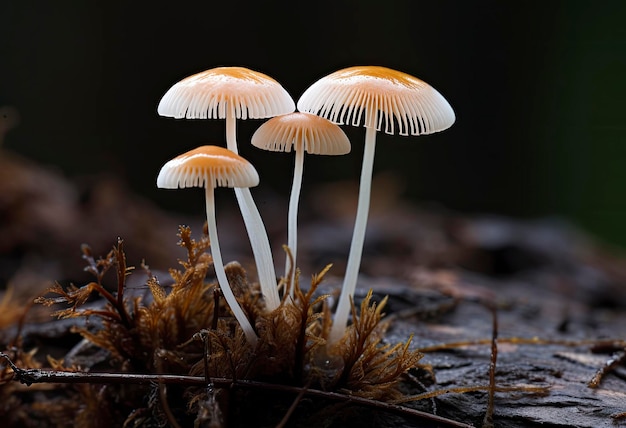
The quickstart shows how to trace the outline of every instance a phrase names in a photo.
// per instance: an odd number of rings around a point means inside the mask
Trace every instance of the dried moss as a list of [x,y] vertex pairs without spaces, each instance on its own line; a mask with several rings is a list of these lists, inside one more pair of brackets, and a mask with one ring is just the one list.
[[[174,284],[167,288],[144,266],[149,278],[146,285],[149,292],[140,297],[125,297],[125,279],[134,270],[126,265],[122,240],[103,258],[95,260],[88,247],[83,247],[84,259],[95,280],[80,287],[55,285],[36,302],[51,306],[65,305],[54,313],[59,318],[88,317],[101,319],[91,328],[83,327],[74,329],[94,346],[109,351],[108,369],[120,373],[174,374],[206,377],[206,386],[164,385],[83,385],[75,387],[54,412],[72,415],[74,426],[84,426],[90,421],[107,421],[115,425],[134,426],[208,424],[222,424],[225,417],[236,424],[246,424],[245,409],[252,410],[260,422],[277,424],[277,415],[285,414],[294,397],[275,392],[270,404],[262,392],[238,391],[212,387],[212,378],[240,379],[316,389],[383,401],[397,399],[399,395],[398,383],[409,369],[418,366],[422,353],[409,350],[409,342],[393,345],[382,343],[387,324],[382,320],[385,301],[374,303],[369,293],[358,308],[352,307],[353,322],[340,343],[329,349],[326,340],[332,320],[325,296],[316,292],[330,266],[314,277],[306,290],[301,287],[298,274],[294,284],[280,283],[283,294],[281,305],[273,311],[267,311],[256,284],[250,283],[244,270],[238,263],[227,264],[226,271],[240,304],[255,327],[259,340],[255,347],[251,347],[221,296],[214,275],[207,236],[194,240],[188,227],[180,227],[178,244],[186,250],[186,258],[180,262],[180,268],[169,270]],[[117,275],[117,293],[109,292],[103,285],[103,278],[109,274]],[[106,302],[100,306],[84,306],[96,294]],[[65,370],[91,370],[91,367],[66,367]],[[294,286],[294,298],[289,297],[288,290]],[[322,411],[314,406],[309,411]]]

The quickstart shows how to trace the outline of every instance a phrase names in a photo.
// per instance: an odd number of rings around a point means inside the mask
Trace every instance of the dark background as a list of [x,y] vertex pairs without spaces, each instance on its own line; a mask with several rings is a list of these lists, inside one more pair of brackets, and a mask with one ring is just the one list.
[[[113,2],[27,1],[3,2],[0,8],[0,105],[15,105],[21,113],[21,125],[8,134],[4,147],[54,167],[76,181],[99,172],[120,176],[132,189],[165,208],[185,210],[187,196],[155,189],[155,178],[163,162],[202,143],[224,144],[224,124],[220,121],[178,121],[158,117],[156,107],[165,90],[183,77],[219,65],[240,65],[267,73],[282,83],[295,99],[317,78],[350,65],[383,65],[413,74],[433,85],[452,103],[458,122],[448,131],[424,137],[379,137],[376,171],[395,171],[406,180],[405,195],[420,204],[433,204],[464,213],[492,213],[524,218],[554,216],[566,218],[606,241],[626,247],[626,112],[626,1],[432,1],[410,0],[311,2]],[[292,158],[263,152],[244,144],[261,121],[249,121],[239,126],[241,153],[258,166],[264,190],[288,193]],[[335,159],[307,159],[305,184],[358,177],[363,129],[346,129],[353,142],[353,155]]]

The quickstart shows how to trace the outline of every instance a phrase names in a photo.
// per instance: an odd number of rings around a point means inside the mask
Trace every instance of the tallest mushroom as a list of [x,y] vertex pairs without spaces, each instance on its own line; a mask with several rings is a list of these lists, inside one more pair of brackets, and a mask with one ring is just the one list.
[[[171,87],[162,98],[157,110],[160,115],[177,118],[198,119],[225,119],[227,148],[238,154],[236,135],[236,120],[250,118],[257,119],[266,118],[293,112],[295,108],[294,101],[285,89],[275,80],[265,74],[242,67],[217,67],[185,78]],[[260,286],[268,309],[274,310],[280,303],[276,285],[275,269],[268,237],[260,215],[248,188],[235,188],[235,192],[244,220],[256,262]]]
[[344,333],[350,310],[350,302],[355,290],[361,259],[370,202],[371,183],[376,141],[376,132],[382,129],[388,134],[413,135],[429,134],[449,128],[455,122],[455,115],[450,105],[439,92],[423,81],[408,74],[384,67],[372,66],[356,66],[337,71],[317,81],[303,93],[297,104],[298,110],[319,115],[339,124],[349,124],[359,127],[363,122],[366,129],[364,152],[357,210],[352,241],[343,285],[331,331],[328,340],[331,345],[339,341]]

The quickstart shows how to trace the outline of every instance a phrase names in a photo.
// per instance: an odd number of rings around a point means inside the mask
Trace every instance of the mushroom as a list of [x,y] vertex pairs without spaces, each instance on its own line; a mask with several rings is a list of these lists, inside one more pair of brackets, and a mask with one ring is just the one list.
[[[158,113],[163,116],[193,119],[211,119],[218,118],[226,120],[226,134],[227,148],[238,154],[236,138],[236,119],[257,118],[265,118],[293,112],[295,108],[294,101],[284,88],[275,80],[265,74],[242,67],[217,67],[188,77],[173,85],[162,98],[158,106]],[[269,310],[275,309],[280,302],[276,285],[276,275],[269,240],[262,220],[248,188],[235,188],[235,193],[239,204],[255,258],[261,291]]]
[[356,66],[337,71],[320,79],[309,87],[302,95],[297,104],[300,111],[317,114],[339,124],[349,124],[359,127],[363,122],[366,128],[364,154],[361,174],[357,213],[345,277],[334,320],[328,339],[330,344],[335,343],[343,336],[350,310],[350,300],[354,292],[360,265],[369,208],[371,183],[375,146],[376,132],[381,129],[383,124],[386,133],[393,134],[397,131],[400,135],[417,135],[428,134],[443,130],[451,126],[455,120],[455,115],[451,107],[441,94],[425,82],[408,74],[384,67],[374,66]]
[[253,135],[251,141],[254,146],[265,150],[287,152],[295,151],[295,162],[292,188],[290,197],[288,219],[288,246],[291,252],[293,263],[290,267],[289,258],[286,259],[285,276],[289,280],[291,297],[293,297],[297,251],[297,214],[302,181],[304,158],[304,153],[323,155],[340,155],[349,153],[351,149],[349,139],[340,127],[326,119],[312,114],[296,112],[275,117],[261,125]]
[[254,346],[258,338],[251,324],[236,299],[226,277],[218,239],[215,216],[214,188],[219,187],[225,187],[246,188],[258,185],[259,181],[258,173],[248,161],[231,151],[222,147],[205,145],[180,155],[166,163],[161,169],[157,178],[157,187],[171,189],[191,187],[204,187],[206,196],[206,211],[211,250],[217,279],[223,294],[235,317],[241,326],[249,343]]

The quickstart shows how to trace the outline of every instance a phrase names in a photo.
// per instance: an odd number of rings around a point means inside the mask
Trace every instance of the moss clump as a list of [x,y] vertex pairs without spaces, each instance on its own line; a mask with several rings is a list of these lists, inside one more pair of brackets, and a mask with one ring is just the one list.
[[[72,408],[75,423],[106,420],[107,424],[132,426],[173,425],[224,421],[246,424],[247,415],[254,414],[257,421],[275,425],[286,412],[294,397],[277,391],[237,391],[213,385],[212,378],[255,381],[275,385],[296,386],[384,401],[399,398],[398,383],[410,368],[417,366],[422,354],[409,350],[409,342],[391,346],[382,342],[387,323],[383,322],[384,300],[376,305],[368,294],[359,307],[352,307],[353,322],[340,342],[329,348],[326,339],[332,323],[326,296],[317,294],[317,289],[329,267],[313,277],[307,291],[302,288],[297,274],[294,284],[281,282],[282,300],[278,308],[267,311],[256,284],[250,284],[243,268],[237,263],[227,264],[226,270],[230,284],[259,337],[258,343],[252,347],[220,295],[206,236],[194,241],[189,227],[180,227],[178,244],[186,250],[186,259],[180,262],[180,269],[170,269],[172,285],[166,287],[143,266],[148,275],[147,291],[143,296],[125,297],[125,279],[134,270],[127,266],[121,240],[104,258],[96,260],[87,247],[83,248],[84,257],[95,280],[81,287],[54,285],[48,295],[36,301],[45,305],[66,305],[54,313],[61,318],[85,317],[100,319],[89,327],[75,328],[92,346],[106,350],[109,357],[104,365],[100,362],[90,367],[65,367],[64,370],[107,370],[122,374],[127,373],[205,376],[206,385],[143,385],[131,384],[85,385],[67,389],[65,413]],[[117,293],[108,292],[102,280],[110,271],[117,276]],[[95,294],[104,298],[105,304],[85,304]],[[321,411],[322,407],[310,406],[307,413]],[[292,286],[295,290],[293,299],[288,291]],[[55,368],[62,368],[58,361]]]

